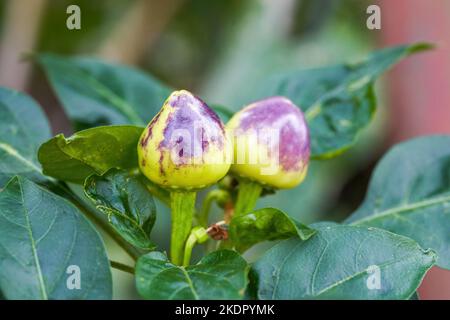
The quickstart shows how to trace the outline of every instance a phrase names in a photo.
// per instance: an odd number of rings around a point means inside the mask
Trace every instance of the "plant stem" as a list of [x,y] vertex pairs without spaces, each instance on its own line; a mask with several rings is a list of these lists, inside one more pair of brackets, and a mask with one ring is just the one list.
[[210,191],[206,196],[203,202],[203,204],[200,212],[198,216],[198,221],[201,226],[207,227],[209,213],[213,202],[218,200],[221,199],[229,198],[229,194],[227,191],[219,189],[215,189],[215,190]]
[[192,229],[188,238],[185,244],[184,254],[183,261],[183,266],[188,266],[190,262],[192,251],[194,247],[197,243],[202,243],[206,242],[209,238],[208,232],[206,228],[199,226],[197,226]]
[[192,226],[195,209],[196,192],[192,191],[171,191],[171,215],[172,219],[171,222],[172,226],[171,235],[171,243],[170,254],[172,263],[176,265],[181,265],[183,261],[185,243],[189,236]]
[[186,242],[185,246],[183,262],[183,266],[188,266],[190,262],[192,251],[197,242],[197,237],[193,234],[191,233]]
[[133,274],[134,274],[134,268],[125,264],[123,264],[119,262],[111,260],[110,259],[110,263],[111,267],[128,273]]
[[259,197],[260,197],[262,190],[262,185],[257,182],[245,179],[241,179],[239,182],[238,192],[237,199],[235,205],[234,211],[234,215],[237,216],[247,213],[253,210]]

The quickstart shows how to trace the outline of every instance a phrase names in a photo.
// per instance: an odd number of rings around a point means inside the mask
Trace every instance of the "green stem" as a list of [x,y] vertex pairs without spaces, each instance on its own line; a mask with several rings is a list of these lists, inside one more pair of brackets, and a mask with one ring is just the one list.
[[190,191],[172,191],[170,195],[171,199],[171,223],[172,227],[171,234],[171,243],[170,254],[172,263],[176,265],[182,265],[185,243],[189,236],[192,226],[195,209],[196,192]]
[[256,203],[260,196],[262,191],[262,185],[257,182],[245,179],[241,179],[239,183],[237,199],[235,204],[234,215],[235,216],[241,215],[249,212],[253,210],[256,204]]
[[186,242],[184,253],[183,264],[183,266],[188,266],[190,262],[192,251],[197,242],[197,237],[193,234],[191,233]]
[[197,243],[202,243],[206,242],[209,238],[208,234],[207,229],[204,228],[200,226],[197,226],[192,229],[190,234],[186,242],[184,252],[183,262],[183,266],[188,266],[190,262],[192,251],[194,247]]
[[210,191],[206,196],[203,202],[203,204],[200,212],[198,216],[198,221],[201,226],[207,227],[209,214],[213,202],[221,199],[225,202],[225,199],[230,197],[228,192],[224,190],[219,189],[215,189],[215,190]]
[[116,261],[110,260],[110,263],[111,267],[128,273],[132,274],[136,273],[134,271],[134,268],[130,266]]

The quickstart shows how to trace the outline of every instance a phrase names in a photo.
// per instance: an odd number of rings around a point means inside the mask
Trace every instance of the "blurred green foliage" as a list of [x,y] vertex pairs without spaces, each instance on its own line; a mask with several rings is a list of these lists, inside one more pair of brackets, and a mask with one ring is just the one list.
[[[185,0],[181,5],[164,30],[148,48],[142,58],[135,62],[138,66],[174,88],[184,88],[194,91],[207,101],[227,107],[235,111],[250,101],[253,93],[267,76],[285,71],[308,68],[355,60],[364,56],[372,48],[373,34],[365,27],[367,1],[353,0],[285,0],[281,1],[239,0]],[[333,161],[312,163],[305,183],[294,189],[263,197],[257,207],[274,206],[307,223],[321,219],[339,219],[353,210],[359,203],[366,187],[365,171],[377,155],[379,144],[383,137],[379,132],[383,121],[381,112],[370,129],[361,136],[357,145],[348,153]],[[124,16],[138,0],[62,0],[54,1],[48,0],[38,40],[37,51],[68,55],[91,55],[96,53],[99,47],[111,34],[115,26],[121,23]],[[163,245],[163,250],[168,248],[167,232],[170,222],[170,214],[163,204],[157,202],[158,214],[152,240]],[[43,87],[43,73],[35,73],[31,87],[49,112],[58,108],[48,87]],[[71,4],[79,4],[82,14],[82,30],[70,31],[66,28],[66,7]],[[355,196],[340,201],[344,187],[350,180],[354,184]],[[120,282],[129,282],[131,277],[114,271],[115,288],[121,288]],[[130,297],[130,291],[120,292],[115,291],[116,297]],[[6,0],[0,3],[0,16],[4,15]],[[123,261],[123,257],[113,250],[109,253]],[[46,106],[50,100],[55,106]],[[220,217],[216,208],[216,217]]]

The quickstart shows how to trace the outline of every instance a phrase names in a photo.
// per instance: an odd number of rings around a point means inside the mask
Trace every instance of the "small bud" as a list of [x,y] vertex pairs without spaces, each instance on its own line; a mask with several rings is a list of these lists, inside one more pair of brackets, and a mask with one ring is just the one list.
[[202,101],[186,90],[174,91],[166,101],[160,111],[152,120],[142,134],[138,146],[138,156],[140,169],[147,178],[158,184],[169,188],[196,189],[205,187],[216,182],[226,174],[230,165],[226,155],[229,143],[222,123],[218,116]]
[[306,175],[310,153],[310,141],[307,125],[301,110],[288,99],[284,97],[271,97],[249,105],[234,115],[227,124],[227,128],[234,137],[234,151],[235,157],[231,170],[239,175],[276,188],[291,188],[301,183]]

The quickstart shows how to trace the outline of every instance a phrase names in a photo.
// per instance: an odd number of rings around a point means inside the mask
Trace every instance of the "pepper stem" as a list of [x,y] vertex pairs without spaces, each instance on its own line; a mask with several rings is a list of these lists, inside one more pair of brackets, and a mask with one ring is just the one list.
[[237,216],[247,213],[253,210],[259,197],[260,197],[262,190],[262,185],[257,182],[245,179],[241,179],[239,182],[238,193],[236,202],[234,210],[234,215]]
[[172,263],[176,265],[181,265],[183,260],[184,250],[185,244],[189,236],[192,226],[195,209],[196,192],[190,191],[171,191],[170,195],[171,215],[171,243],[170,254]]
[[209,238],[208,234],[205,228],[198,226],[193,228],[186,242],[183,260],[183,266],[185,267],[189,265],[192,253],[192,251],[194,247],[197,243],[202,243],[206,242]]
[[203,203],[198,219],[200,225],[206,227],[208,223],[208,218],[211,207],[213,202],[215,201],[219,203],[219,201],[226,202],[230,197],[229,192],[221,189],[216,189],[211,191],[206,195],[206,196],[203,202]]

